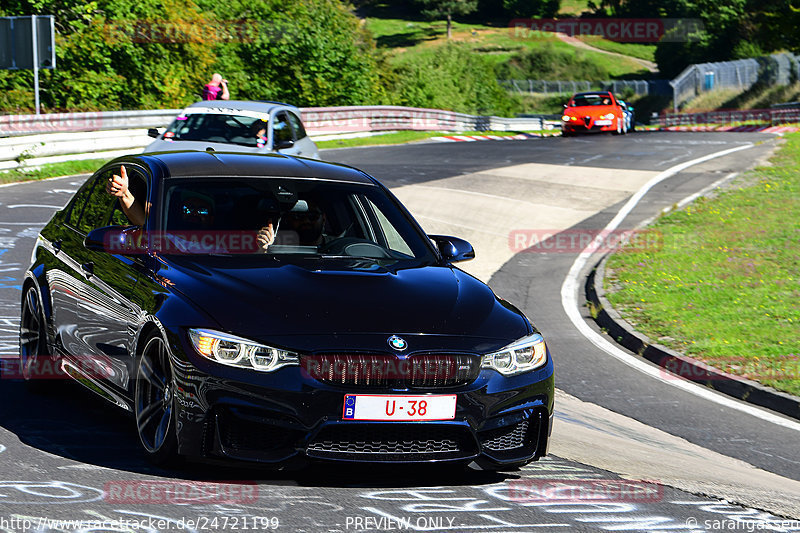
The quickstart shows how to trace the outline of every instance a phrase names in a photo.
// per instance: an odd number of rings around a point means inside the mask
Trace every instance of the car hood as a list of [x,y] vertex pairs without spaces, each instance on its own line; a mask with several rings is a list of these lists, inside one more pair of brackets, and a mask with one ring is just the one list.
[[225,152],[267,153],[271,152],[263,148],[251,147],[230,143],[226,143],[202,141],[169,141],[161,139],[157,139],[145,148],[144,153],[185,150],[204,151],[209,147],[216,151]]
[[299,350],[314,350],[323,345],[331,349],[355,348],[386,351],[388,335],[402,335],[409,343],[410,351],[444,348],[485,352],[497,349],[529,333],[529,323],[521,312],[494,294],[489,287],[473,277],[454,267],[432,265],[409,268],[382,266],[371,260],[336,260],[321,269],[319,260],[297,261],[286,264],[264,258],[258,263],[243,264],[236,258],[206,257],[203,261],[185,257],[174,257],[160,273],[176,291],[204,310],[219,324],[219,328],[238,335]]
[[566,108],[564,114],[571,115],[577,115],[582,116],[589,115],[593,116],[606,114],[610,112],[619,112],[621,108],[619,106],[611,105],[606,105],[600,106],[594,105],[596,106],[579,106]]

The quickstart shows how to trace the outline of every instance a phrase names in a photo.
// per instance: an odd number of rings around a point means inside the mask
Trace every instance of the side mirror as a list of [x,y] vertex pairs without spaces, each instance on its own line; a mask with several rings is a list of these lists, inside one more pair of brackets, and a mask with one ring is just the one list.
[[276,142],[275,145],[274,149],[276,150],[280,150],[293,147],[295,143],[294,144],[294,140],[282,140]]
[[567,104],[563,104],[563,108],[565,109],[569,106]]
[[138,226],[108,226],[93,230],[88,234],[84,240],[84,247],[91,250],[105,252],[112,254],[130,255],[146,253],[147,249],[147,244],[142,228]]
[[148,137],[157,138],[160,134],[158,128],[149,128],[147,132]]
[[474,249],[470,243],[462,239],[450,236],[434,235],[429,235],[429,237],[436,245],[445,260],[452,263],[474,259],[475,255]]

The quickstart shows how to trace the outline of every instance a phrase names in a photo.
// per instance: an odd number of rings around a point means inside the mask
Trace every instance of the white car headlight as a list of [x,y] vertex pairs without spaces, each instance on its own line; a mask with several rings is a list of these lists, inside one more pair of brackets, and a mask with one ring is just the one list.
[[616,116],[612,113],[607,113],[609,114],[603,115],[599,118],[604,119],[614,119],[615,117]]
[[225,333],[212,330],[198,329],[189,329],[189,337],[197,353],[209,359],[219,363],[242,368],[249,368],[261,371],[270,372],[287,365],[299,365],[299,358],[297,354],[258,343]]
[[544,365],[547,360],[547,353],[545,341],[540,334],[536,333],[518,340],[499,351],[482,356],[482,368],[491,368],[506,376],[514,375],[533,370]]

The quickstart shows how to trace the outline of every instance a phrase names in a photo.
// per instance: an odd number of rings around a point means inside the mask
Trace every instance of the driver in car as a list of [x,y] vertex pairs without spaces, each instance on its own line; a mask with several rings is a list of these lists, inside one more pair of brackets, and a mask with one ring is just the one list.
[[325,243],[323,232],[326,220],[324,212],[312,204],[307,204],[307,209],[287,212],[280,220],[281,226],[279,233],[277,227],[270,218],[266,226],[260,229],[257,234],[257,240],[262,250],[267,251],[268,247],[273,244],[311,246],[319,246]]

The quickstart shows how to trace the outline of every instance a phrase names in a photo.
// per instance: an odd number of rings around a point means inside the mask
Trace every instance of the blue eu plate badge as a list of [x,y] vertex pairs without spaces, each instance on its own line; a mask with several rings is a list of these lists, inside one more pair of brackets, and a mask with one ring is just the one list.
[[354,395],[346,395],[344,402],[343,415],[343,419],[349,420],[353,420],[355,415],[355,407],[356,399]]

